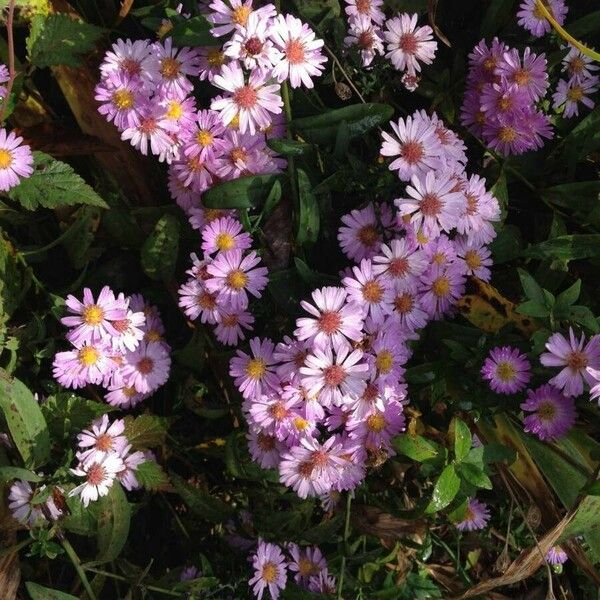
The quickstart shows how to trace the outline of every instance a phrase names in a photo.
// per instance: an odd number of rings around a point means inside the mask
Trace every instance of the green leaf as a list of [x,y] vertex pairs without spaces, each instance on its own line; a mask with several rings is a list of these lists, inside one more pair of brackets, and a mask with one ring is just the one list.
[[216,38],[209,32],[212,26],[203,15],[198,15],[188,19],[182,18],[175,24],[169,34],[173,38],[173,43],[177,46],[220,46],[221,44],[218,38]]
[[329,20],[340,15],[340,3],[336,0],[292,0],[295,6],[299,15],[303,20],[311,22],[319,29],[325,25]]
[[189,508],[192,513],[210,522],[217,523],[221,523],[227,521],[233,513],[233,509],[228,505],[219,499],[202,490],[187,483],[184,479],[171,472],[170,477],[175,489]]
[[596,318],[590,309],[585,306],[572,306],[568,316],[569,320],[573,321],[587,328],[594,333],[600,333],[600,326]]
[[65,488],[65,500],[68,510],[65,516],[61,518],[61,527],[75,534],[85,536],[95,536],[97,532],[97,520],[93,510],[84,507],[79,496],[69,497],[68,494],[69,489]]
[[314,244],[318,238],[320,219],[319,206],[315,196],[312,191],[312,187],[309,179],[305,172],[301,169],[297,169],[298,184],[299,192],[299,205],[298,224],[296,236],[296,240],[299,245]]
[[80,62],[80,55],[87,53],[94,49],[95,44],[103,33],[103,29],[79,20],[72,19],[68,15],[60,13],[45,15],[35,15],[31,21],[31,30],[26,44],[30,62],[38,68],[42,68],[56,65],[79,66]]
[[436,458],[440,455],[440,447],[435,443],[419,435],[412,435],[407,433],[395,437],[392,442],[394,447],[397,452],[406,456],[418,462],[429,460]]
[[[600,480],[596,480],[590,485],[586,488],[587,495],[600,496]],[[1,473],[1,468],[0,471]]]
[[485,38],[490,38],[499,31],[504,24],[514,15],[513,8],[515,0],[491,0],[488,6],[481,23],[480,32],[480,37]]
[[600,181],[587,181],[583,182],[578,182],[562,184],[545,189],[540,192],[541,197],[548,202],[563,208],[578,209],[584,206],[590,209],[597,203],[600,192]]
[[239,178],[221,183],[212,187],[204,193],[202,199],[203,205],[209,208],[227,209],[238,208],[244,208],[248,209],[261,205],[268,196],[275,182],[281,179],[281,175],[269,174],[271,175],[257,175]]
[[158,281],[162,280],[167,281],[173,279],[174,275],[178,252],[180,227],[177,218],[169,214],[165,214],[158,221],[152,233],[145,242],[141,250],[141,264],[144,271],[151,279]]
[[169,488],[169,480],[167,475],[161,466],[156,462],[152,460],[148,460],[138,465],[136,472],[136,478],[141,485],[148,490],[151,491],[165,490]]
[[454,449],[456,460],[460,462],[465,458],[471,449],[472,437],[469,427],[460,418],[454,418],[452,422],[454,433]]
[[564,150],[563,154],[565,161],[569,166],[572,172],[578,159],[584,158],[591,152],[600,147],[600,106],[595,106],[597,107],[581,120],[571,131],[564,140]]
[[302,538],[308,542],[313,544],[332,543],[340,532],[343,526],[343,516],[340,514],[328,519],[324,520],[316,526],[302,532]]
[[128,416],[124,418],[125,424],[125,428],[124,433],[134,450],[144,450],[164,445],[169,423],[167,418],[149,414],[143,414],[137,417]]
[[530,274],[522,269],[518,268],[517,271],[524,291],[527,298],[534,301],[539,304],[545,305],[546,301],[543,289],[539,285]]
[[7,482],[16,479],[32,482],[38,482],[42,481],[42,478],[32,471],[18,467],[8,466],[0,466],[0,481],[4,481]]
[[94,507],[98,512],[98,532],[97,536],[98,548],[97,562],[108,562],[117,558],[126,543],[130,528],[131,508],[122,487],[118,482],[114,482],[108,494],[98,500]]
[[309,152],[313,149],[312,145],[307,143],[284,138],[280,139],[275,138],[267,140],[267,145],[276,152],[281,155],[288,156],[301,156]]
[[77,597],[60,591],[51,589],[30,581],[27,581],[25,586],[32,600],[78,600]]
[[577,234],[560,236],[528,247],[522,254],[527,257],[540,259],[557,258],[571,260],[588,258],[600,255],[600,234]]
[[41,152],[33,151],[34,170],[31,176],[20,181],[19,185],[8,191],[8,197],[20,203],[26,210],[33,210],[39,207],[52,208],[81,204],[105,208],[109,207],[104,201],[69,165]]
[[0,229],[0,331],[2,327],[1,323],[3,314],[10,317],[20,304],[24,296],[28,291],[31,284],[31,278],[29,272],[24,270],[18,261],[15,247],[11,243]]
[[475,465],[469,462],[464,462],[457,466],[459,475],[469,483],[475,487],[487,489],[492,489],[492,483],[487,474]]
[[533,317],[541,318],[549,316],[550,312],[547,306],[541,304],[533,300],[529,300],[517,306],[516,310],[518,313]]
[[302,137],[314,143],[335,143],[340,123],[346,121],[348,129],[348,140],[364,136],[370,130],[390,120],[395,110],[391,106],[384,104],[367,103],[348,106],[330,111],[314,116],[296,119],[291,124],[291,128],[302,133]]
[[45,463],[48,459],[50,454],[50,440],[47,426],[37,400],[26,386],[16,378],[10,378],[3,369],[0,369],[0,409],[4,414],[12,438],[23,460],[26,467],[34,469]]
[[490,245],[490,249],[492,253],[495,264],[502,264],[513,260],[519,257],[521,253],[522,243],[522,237],[519,228],[513,225],[504,225],[496,237]]
[[454,465],[450,464],[445,467],[435,485],[431,500],[425,511],[427,513],[433,513],[443,509],[450,504],[458,492],[460,487],[460,479],[456,472]]
[[554,311],[556,315],[566,312],[579,298],[581,291],[581,280],[579,279],[571,286],[557,296]]

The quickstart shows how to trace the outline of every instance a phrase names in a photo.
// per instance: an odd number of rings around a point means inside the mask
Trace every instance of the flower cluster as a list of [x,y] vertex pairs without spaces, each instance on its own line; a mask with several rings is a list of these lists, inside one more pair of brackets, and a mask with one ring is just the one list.
[[544,54],[536,55],[528,46],[522,54],[495,38],[489,47],[484,40],[480,41],[469,56],[469,70],[466,90],[461,111],[461,123],[495,150],[504,155],[519,154],[543,147],[545,138],[549,139],[554,135],[548,116],[537,107],[538,102],[544,98],[549,85]]
[[329,573],[326,559],[317,546],[310,546],[303,548],[294,543],[283,544],[287,553],[287,558],[280,546],[259,539],[256,551],[252,557],[252,562],[255,573],[249,582],[257,599],[261,600],[267,588],[272,599],[277,600],[281,590],[285,589],[289,570],[296,584],[313,593],[324,594],[331,594],[336,592],[336,582],[334,577]]
[[90,384],[100,385],[106,389],[105,399],[109,404],[123,408],[133,407],[146,398],[167,381],[171,367],[170,347],[163,339],[164,327],[156,307],[147,305],[139,293],[128,297],[121,293],[117,295],[106,285],[95,300],[90,288],[84,288],[83,302],[71,295],[65,301],[69,315],[60,321],[69,328],[66,338],[72,345],[72,350],[56,353],[53,365],[53,375],[61,385],[75,389]]
[[215,335],[220,342],[226,345],[235,345],[245,338],[244,330],[252,330],[254,318],[249,311],[249,296],[260,297],[267,283],[267,268],[259,266],[261,259],[254,250],[249,250],[252,243],[251,235],[243,231],[241,223],[233,216],[233,211],[221,211],[222,217],[217,214],[208,215],[208,211],[203,211],[205,222],[201,230],[203,258],[199,259],[196,254],[192,253],[192,267],[186,273],[191,277],[179,289],[179,305],[189,319],[194,320],[199,318],[201,322],[215,326]]
[[111,424],[107,414],[93,422],[89,430],[84,430],[77,436],[79,449],[76,455],[78,462],[77,467],[70,470],[75,476],[86,478],[84,482],[71,490],[68,496],[80,496],[83,505],[87,507],[90,501],[95,501],[108,494],[114,482],[118,480],[125,489],[133,490],[141,487],[136,477],[136,470],[140,464],[147,461],[148,457],[141,451],[131,452],[131,445],[124,434],[125,424],[122,419],[116,419]]
[[553,108],[558,109],[564,105],[563,116],[567,118],[579,115],[579,103],[590,109],[594,108],[595,102],[588,96],[598,91],[600,80],[598,76],[592,74],[600,69],[592,60],[574,47],[571,47],[562,62],[562,70],[568,78],[558,80],[556,91],[553,95]]
[[437,49],[437,43],[433,38],[433,31],[430,26],[417,26],[418,14],[402,13],[386,21],[383,11],[383,0],[346,0],[346,12],[348,19],[348,34],[343,43],[348,47],[355,47],[359,50],[363,66],[368,67],[377,54],[384,55],[384,40],[387,50],[385,56],[397,70],[403,72],[402,82],[408,90],[413,91],[418,87],[421,63],[428,65],[432,63]]

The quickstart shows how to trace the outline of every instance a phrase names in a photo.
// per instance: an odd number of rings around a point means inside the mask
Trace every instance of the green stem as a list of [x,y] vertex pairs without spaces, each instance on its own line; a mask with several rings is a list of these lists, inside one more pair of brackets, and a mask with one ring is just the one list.
[[45,246],[25,251],[20,251],[20,254],[25,257],[34,255],[42,253],[53,248],[58,245],[74,233],[72,232],[73,225],[67,229],[57,238]]
[[67,538],[61,536],[61,543],[72,563],[78,575],[81,582],[87,593],[90,600],[97,600],[89,581],[81,565],[81,562],[77,554]]
[[343,538],[344,544],[344,552],[341,563],[337,594],[337,600],[341,600],[342,598],[345,573],[346,561],[347,543],[349,538],[352,495],[349,491],[346,498],[345,521]]
[[[292,114],[289,90],[288,81],[284,81],[281,86],[282,99],[283,99],[286,118],[286,123],[287,139],[292,140],[291,126],[292,118]],[[299,197],[298,195],[297,184],[294,160],[292,156],[287,156],[287,162],[288,174],[293,197],[296,204],[297,205]]]
[[[130,580],[123,576],[90,567],[85,567],[85,570],[103,576],[127,583],[131,583]],[[143,584],[142,587],[147,590],[152,591],[166,595],[177,597],[181,599],[182,593],[169,590],[155,586],[146,584]]]

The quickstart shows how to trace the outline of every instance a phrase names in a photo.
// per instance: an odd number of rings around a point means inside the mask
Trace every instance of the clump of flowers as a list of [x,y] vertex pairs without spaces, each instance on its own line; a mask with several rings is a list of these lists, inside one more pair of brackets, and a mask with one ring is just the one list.
[[[414,91],[418,86],[421,63],[428,65],[432,63],[437,49],[437,43],[433,38],[433,31],[429,25],[418,26],[418,14],[401,13],[386,21],[383,11],[383,0],[370,1],[358,0],[346,0],[346,12],[348,19],[348,34],[343,43],[348,47],[356,47],[360,53],[363,66],[369,67],[376,55],[385,55],[395,69],[403,73],[402,82],[409,91]],[[384,51],[384,41],[387,46]]]
[[484,39],[480,41],[469,56],[469,70],[466,90],[461,110],[461,122],[470,132],[479,137],[493,149],[504,155],[519,154],[543,147],[545,139],[551,139],[553,133],[549,118],[537,105],[544,98],[549,85],[545,54],[536,55],[528,46],[522,53],[495,38],[489,47]]
[[99,385],[106,389],[105,399],[109,404],[122,408],[129,408],[137,405],[164,384],[168,378],[171,364],[170,347],[163,338],[164,328],[157,308],[147,304],[139,293],[128,298],[121,293],[117,295],[106,285],[96,299],[89,288],[84,289],[82,301],[70,294],[65,303],[69,315],[60,321],[69,328],[66,338],[72,345],[72,349],[57,353],[54,359],[53,372],[55,379],[63,386],[76,389],[89,384]]
[[594,109],[595,103],[589,96],[597,92],[599,88],[600,78],[592,73],[597,72],[600,67],[594,63],[592,59],[583,54],[577,49],[569,46],[569,50],[562,62],[562,70],[567,77],[566,79],[562,78],[558,81],[556,91],[553,95],[553,108],[558,109],[564,105],[563,116],[567,118],[579,115],[579,107],[581,103],[589,109]]

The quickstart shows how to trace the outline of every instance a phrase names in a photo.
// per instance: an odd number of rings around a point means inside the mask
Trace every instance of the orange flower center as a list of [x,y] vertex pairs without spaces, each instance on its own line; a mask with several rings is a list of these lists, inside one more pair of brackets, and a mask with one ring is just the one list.
[[342,366],[336,365],[332,365],[324,370],[324,376],[325,384],[329,387],[336,387],[340,385],[346,378],[346,373]]
[[137,364],[137,369],[140,373],[145,375],[151,373],[154,367],[154,362],[151,358],[146,356],[140,360]]
[[305,49],[303,44],[299,39],[289,40],[285,48],[286,58],[291,65],[295,65],[302,64],[305,60]]

